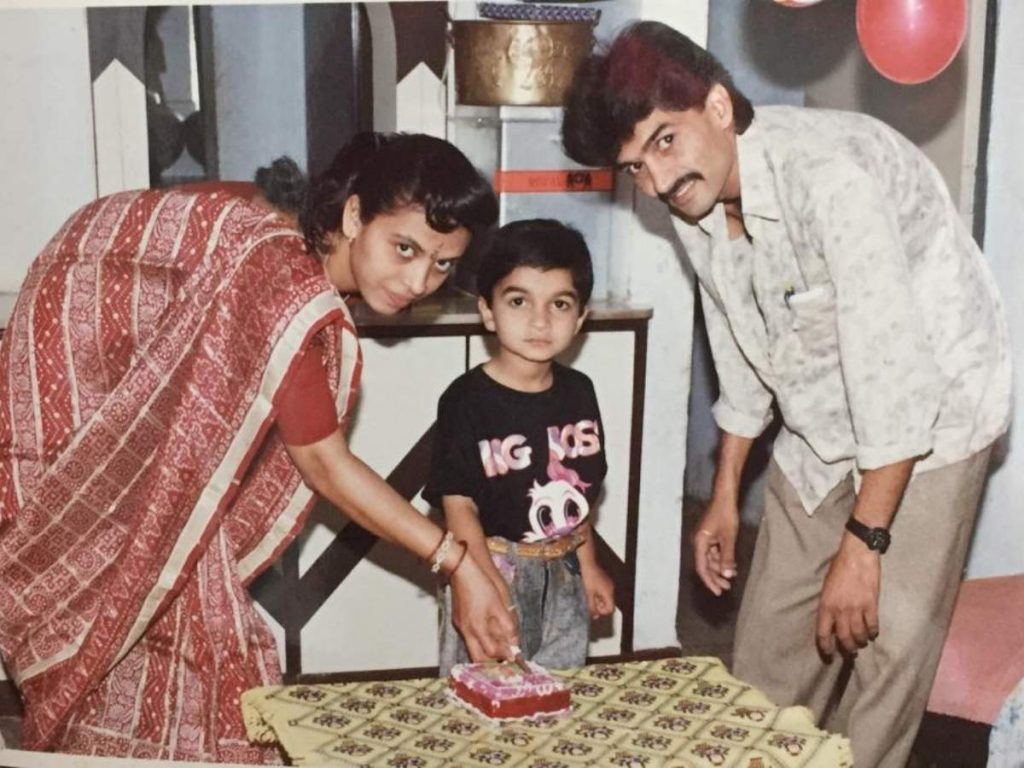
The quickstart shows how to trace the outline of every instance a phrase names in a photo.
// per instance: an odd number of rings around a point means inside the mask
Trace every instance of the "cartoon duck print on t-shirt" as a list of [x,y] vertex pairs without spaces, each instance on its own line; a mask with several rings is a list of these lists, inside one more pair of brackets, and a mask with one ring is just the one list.
[[[590,509],[585,492],[591,484],[581,479],[577,472],[563,464],[564,460],[593,455],[601,452],[600,429],[597,421],[588,419],[561,427],[551,426],[547,428],[548,461],[546,467],[547,482],[542,484],[535,479],[528,493],[528,529],[522,536],[522,542],[531,543],[566,535],[574,529],[588,516]],[[514,434],[502,439],[481,440],[478,444],[485,475],[492,478],[529,468],[532,464],[532,449],[524,435]]]

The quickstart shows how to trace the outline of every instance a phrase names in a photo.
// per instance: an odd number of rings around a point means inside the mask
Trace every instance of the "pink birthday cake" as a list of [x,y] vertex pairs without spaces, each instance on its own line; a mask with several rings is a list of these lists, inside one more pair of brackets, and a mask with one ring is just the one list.
[[498,720],[513,719],[526,719],[541,715],[557,715],[567,713],[570,708],[570,694],[567,687],[538,665],[527,662],[532,672],[528,673],[509,663],[486,662],[473,664],[462,664],[452,667],[449,679],[449,690],[459,703],[489,718]]

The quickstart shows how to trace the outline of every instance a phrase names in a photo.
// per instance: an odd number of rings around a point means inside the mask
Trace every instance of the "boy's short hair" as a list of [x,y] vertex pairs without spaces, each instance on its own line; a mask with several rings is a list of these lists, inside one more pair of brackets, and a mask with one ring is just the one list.
[[494,235],[480,262],[476,281],[478,294],[491,306],[495,285],[519,267],[530,267],[545,271],[553,269],[565,269],[569,271],[581,308],[588,303],[593,289],[593,268],[589,250],[583,237],[577,230],[558,221],[549,219],[529,219],[512,222],[500,228]]

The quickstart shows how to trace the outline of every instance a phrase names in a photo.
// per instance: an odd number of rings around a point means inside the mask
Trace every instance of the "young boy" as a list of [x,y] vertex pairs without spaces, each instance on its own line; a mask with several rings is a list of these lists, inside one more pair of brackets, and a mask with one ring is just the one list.
[[[448,529],[468,546],[468,551],[518,613],[522,656],[550,669],[582,666],[586,657],[590,618],[608,615],[615,609],[613,583],[597,563],[589,523],[584,519],[597,498],[606,468],[601,420],[592,383],[586,375],[553,362],[570,344],[584,321],[593,284],[591,257],[581,234],[555,221],[539,219],[514,222],[499,230],[478,271],[479,308],[485,327],[496,334],[499,349],[493,358],[456,379],[440,398],[431,474],[423,497],[444,510]],[[468,660],[466,649],[452,623],[450,597],[445,591],[441,624],[440,674],[447,675],[452,665]]]

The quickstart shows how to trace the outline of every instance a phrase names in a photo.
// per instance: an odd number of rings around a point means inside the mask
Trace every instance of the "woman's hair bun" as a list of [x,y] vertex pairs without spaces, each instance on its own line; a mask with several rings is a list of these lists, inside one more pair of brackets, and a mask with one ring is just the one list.
[[272,162],[271,166],[259,168],[255,175],[255,183],[265,199],[272,205],[283,212],[297,214],[302,210],[306,202],[309,184],[308,179],[294,160],[286,156],[282,156]]

